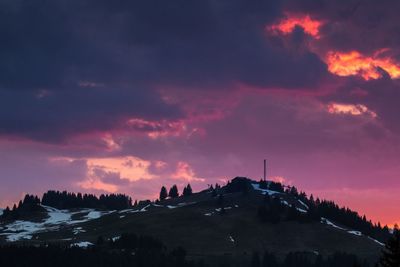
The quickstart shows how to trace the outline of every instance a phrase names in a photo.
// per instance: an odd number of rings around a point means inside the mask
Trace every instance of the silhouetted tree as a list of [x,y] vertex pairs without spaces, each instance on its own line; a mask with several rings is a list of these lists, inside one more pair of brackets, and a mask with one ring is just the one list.
[[7,218],[9,215],[10,217],[11,212],[10,208],[7,206],[5,210],[3,212],[2,217]]
[[168,195],[169,197],[174,198],[179,197],[179,194],[178,189],[176,185],[173,185],[170,189]]
[[282,184],[278,182],[275,182],[271,181],[270,183],[269,181],[268,188],[270,190],[280,192],[284,192],[284,188]]
[[225,191],[226,190],[227,193],[234,193],[239,192],[246,193],[250,191],[251,187],[251,180],[245,177],[236,177],[227,183]]
[[217,196],[218,194],[217,190],[214,188],[213,187],[211,194],[211,195],[213,198]]
[[297,188],[294,186],[290,187],[287,191],[288,193],[296,197],[299,195],[298,192]]
[[192,189],[189,183],[183,190],[183,196],[188,196],[192,195]]
[[161,201],[164,200],[168,197],[168,193],[166,188],[165,186],[161,186],[163,187],[161,188],[159,198]]
[[400,267],[400,232],[398,228],[395,228],[393,235],[393,237],[388,240],[382,253],[382,255],[380,261],[380,266],[385,267]]
[[268,186],[269,182],[262,179],[259,181],[259,187],[262,189],[269,189]]

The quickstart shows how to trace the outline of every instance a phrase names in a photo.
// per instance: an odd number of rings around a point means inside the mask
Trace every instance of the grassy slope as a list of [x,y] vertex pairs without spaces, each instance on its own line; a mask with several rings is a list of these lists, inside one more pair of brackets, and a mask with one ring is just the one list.
[[[97,236],[101,235],[107,238],[115,237],[124,232],[133,232],[139,234],[151,235],[160,239],[171,248],[179,246],[185,247],[191,257],[202,257],[211,258],[223,255],[235,258],[251,254],[252,251],[263,251],[268,250],[282,255],[292,251],[317,251],[325,256],[337,250],[358,255],[363,258],[374,260],[381,250],[380,246],[366,237],[355,236],[329,226],[315,222],[315,223],[281,222],[277,224],[263,223],[259,222],[256,214],[257,206],[262,200],[263,196],[258,191],[253,191],[246,195],[239,193],[225,195],[223,207],[232,207],[223,216],[214,210],[219,207],[216,199],[206,192],[197,193],[190,197],[164,201],[161,205],[175,205],[181,202],[196,202],[196,204],[174,209],[170,209],[163,207],[149,207],[147,212],[135,213],[116,213],[79,225],[88,232],[76,236],[72,234],[73,226],[54,232],[39,234],[32,242],[43,240],[50,241],[72,238],[79,240],[96,242]],[[213,216],[205,216],[204,213],[214,212]],[[231,235],[235,242],[230,241]],[[234,205],[240,206],[236,209]]]

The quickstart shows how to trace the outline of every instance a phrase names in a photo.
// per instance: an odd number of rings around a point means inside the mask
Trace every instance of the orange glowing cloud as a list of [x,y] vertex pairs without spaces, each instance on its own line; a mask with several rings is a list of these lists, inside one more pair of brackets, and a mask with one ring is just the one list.
[[139,158],[131,156],[127,156],[123,157],[103,158],[90,158],[86,159],[87,163],[89,177],[97,177],[100,170],[103,173],[113,173],[118,174],[121,179],[125,179],[130,181],[134,181],[142,179],[152,179],[156,177],[149,172],[149,168],[152,162],[144,160]]
[[118,186],[104,182],[99,179],[92,177],[89,178],[77,184],[81,188],[91,190],[95,190],[104,191],[110,193],[116,193],[118,190]]
[[325,59],[327,65],[330,72],[340,76],[346,76],[359,75],[366,80],[375,79],[381,78],[382,74],[379,70],[380,68],[387,72],[390,76],[390,77],[395,79],[400,77],[400,66],[389,57],[380,57],[379,54],[381,53],[376,53],[372,56],[367,56],[363,55],[357,51],[352,51],[347,53],[335,52],[332,51],[327,53],[326,60]]
[[[124,181],[127,182],[134,182],[140,180],[148,180],[160,177],[153,174],[150,171],[151,162],[134,156],[121,156],[119,157],[93,158],[80,158],[58,157],[50,158],[49,161],[54,163],[69,164],[79,160],[84,160],[86,163],[86,172],[84,177],[82,177],[82,181],[78,182],[77,186],[84,189],[91,189],[114,193],[120,190],[119,183]],[[160,167],[164,167],[166,163],[160,161],[155,164]]]
[[374,118],[378,116],[377,115],[376,113],[368,109],[365,105],[359,104],[353,105],[355,104],[345,104],[335,103],[331,103],[327,105],[327,111],[332,114],[344,114],[356,116],[363,115],[368,115]]
[[196,177],[196,176],[193,170],[190,165],[186,162],[181,162],[183,161],[179,162],[178,163],[177,168],[175,173],[171,176],[173,177],[171,178],[178,179],[189,181],[195,181],[204,182],[205,180],[206,179]]
[[279,23],[266,27],[269,31],[277,33],[286,34],[292,33],[296,26],[303,28],[304,32],[312,36],[317,39],[320,38],[320,34],[319,30],[323,23],[321,21],[313,19],[308,15],[297,15],[288,13],[286,18],[281,20]]

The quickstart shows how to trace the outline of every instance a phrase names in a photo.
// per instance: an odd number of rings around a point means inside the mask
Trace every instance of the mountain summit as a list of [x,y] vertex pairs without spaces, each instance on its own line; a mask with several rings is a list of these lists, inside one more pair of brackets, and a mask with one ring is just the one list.
[[281,258],[290,253],[300,252],[312,257],[333,255],[335,253],[346,253],[353,254],[369,262],[375,262],[387,239],[391,236],[388,228],[373,224],[365,218],[347,208],[340,208],[334,202],[317,199],[297,190],[297,188],[270,181],[256,181],[243,177],[236,177],[223,186],[217,184],[194,194],[189,184],[184,190],[185,194],[179,196],[177,189],[171,189],[169,198],[163,193],[162,200],[137,202],[133,204],[129,197],[122,195],[103,195],[98,198],[92,195],[73,194],[65,192],[49,191],[40,199],[34,196],[28,196],[11,210],[7,208],[0,218],[0,243],[22,245],[61,244],[67,246],[89,247],[101,240],[117,240],[125,233],[150,236],[162,241],[169,248],[182,247],[186,249],[189,258],[214,259],[226,257],[234,261],[248,258],[255,251],[268,251]]

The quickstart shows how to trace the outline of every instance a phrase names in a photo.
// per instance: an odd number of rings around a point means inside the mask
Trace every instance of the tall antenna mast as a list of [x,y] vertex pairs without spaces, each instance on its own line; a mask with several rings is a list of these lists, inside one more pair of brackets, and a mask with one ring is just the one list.
[[264,159],[264,181],[266,181],[266,159]]

